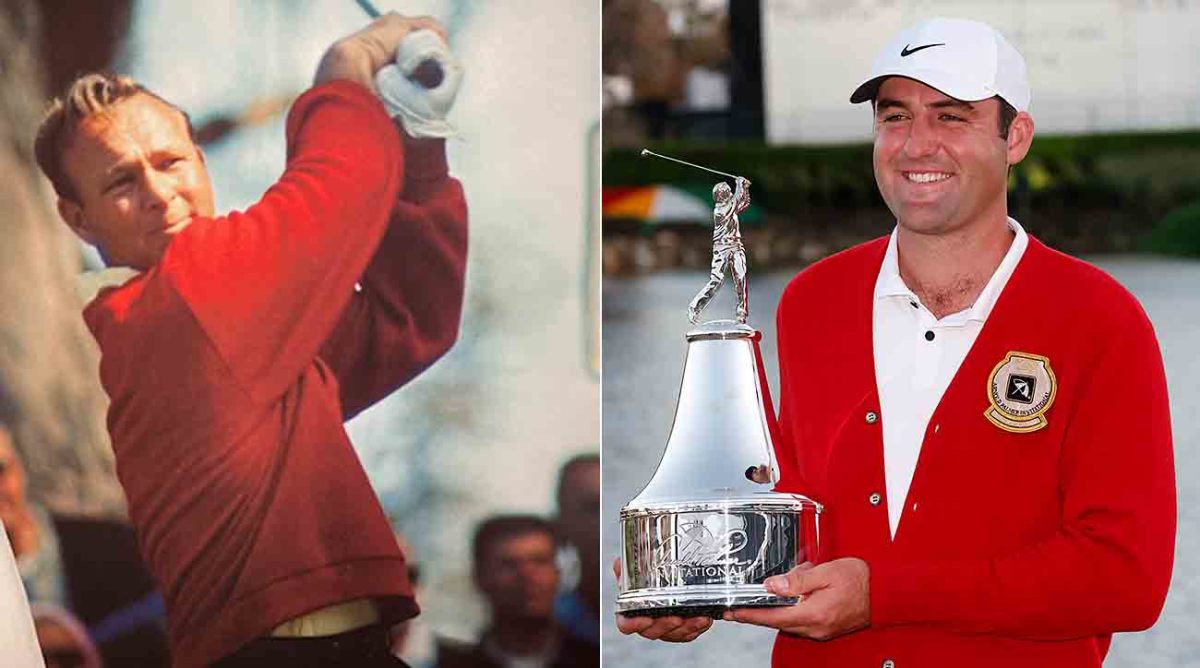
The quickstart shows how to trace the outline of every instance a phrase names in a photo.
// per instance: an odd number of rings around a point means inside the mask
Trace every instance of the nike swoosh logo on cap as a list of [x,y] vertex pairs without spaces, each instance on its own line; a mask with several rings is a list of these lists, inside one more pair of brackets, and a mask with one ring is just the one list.
[[944,43],[937,43],[933,44],[929,44],[910,49],[908,45],[905,46],[900,53],[901,57],[906,57],[921,50],[938,46],[944,46]]

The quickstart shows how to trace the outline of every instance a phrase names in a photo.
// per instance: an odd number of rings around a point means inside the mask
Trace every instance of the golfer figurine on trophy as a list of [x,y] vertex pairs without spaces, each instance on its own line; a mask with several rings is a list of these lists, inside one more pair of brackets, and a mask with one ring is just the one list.
[[[734,607],[763,607],[795,604],[796,598],[773,595],[762,584],[767,577],[783,574],[804,561],[819,560],[819,516],[824,507],[807,497],[774,489],[780,478],[772,435],[778,433],[759,347],[761,334],[747,323],[746,261],[737,216],[749,206],[749,180],[643,150],[642,155],[651,155],[733,178],[735,189],[722,182],[714,188],[714,245],[710,280],[691,302],[688,315],[695,328],[685,334],[688,348],[673,424],[659,467],[641,492],[621,510],[622,570],[617,611],[628,616],[707,615],[719,620],[724,611]],[[722,283],[726,267],[730,267],[737,297],[736,318],[699,322],[700,314]]]
[[739,176],[735,178],[736,190],[732,191],[727,183],[719,182],[713,187],[714,212],[713,254],[709,281],[697,294],[690,304],[688,310],[689,320],[694,324],[698,324],[702,312],[723,283],[726,267],[730,267],[733,285],[737,301],[736,320],[739,324],[745,324],[748,316],[748,297],[746,281],[746,259],[741,237],[738,214],[749,207],[749,180]]

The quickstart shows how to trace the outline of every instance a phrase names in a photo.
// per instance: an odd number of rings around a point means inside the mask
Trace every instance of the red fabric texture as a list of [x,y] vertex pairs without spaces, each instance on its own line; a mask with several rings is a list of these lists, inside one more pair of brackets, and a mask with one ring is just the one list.
[[[1167,393],[1161,355],[1150,323],[1134,297],[1101,270],[1050,249],[1031,237],[1027,250],[929,422],[905,508],[894,540],[889,532],[881,426],[887,415],[868,423],[866,413],[879,411],[872,352],[873,289],[888,239],[876,240],[821,261],[798,275],[785,290],[778,311],[782,488],[809,494],[824,503],[822,561],[854,555],[870,566],[871,627],[824,643],[779,633],[773,655],[773,666],[879,666],[889,659],[898,667],[1100,667],[1114,632],[1145,629],[1154,623],[1163,605],[1172,569],[1176,515],[1174,469]],[[990,373],[1012,350],[1046,356],[1056,377],[1057,393],[1042,430],[1010,434],[986,419]],[[879,506],[868,502],[874,492],[884,496]]]
[[348,599],[376,598],[388,623],[417,614],[402,553],[344,429],[342,421],[389,394],[445,353],[457,336],[462,302],[466,244],[466,207],[460,185],[448,176],[442,140],[404,140],[373,95],[356,84],[337,80],[314,88],[296,100],[287,120],[288,167],[256,205],[220,218],[196,220],[173,240],[159,264],[120,287],[104,291],[86,308],[85,319],[101,348],[101,381],[111,400],[108,419],[120,479],[144,557],[166,599],[174,664],[185,667],[207,665],[287,620]]

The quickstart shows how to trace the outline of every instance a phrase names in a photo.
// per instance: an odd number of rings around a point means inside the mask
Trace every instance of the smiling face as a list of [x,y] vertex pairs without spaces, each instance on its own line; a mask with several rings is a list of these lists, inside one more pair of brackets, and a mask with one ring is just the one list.
[[91,116],[80,122],[62,155],[65,172],[78,194],[77,198],[59,198],[59,213],[82,239],[99,247],[110,266],[126,266],[143,271],[158,262],[171,239],[189,225],[195,216],[213,216],[214,208],[211,184],[202,153],[191,139],[186,120],[180,112],[148,94],[137,94],[113,105],[104,113]]
[[560,532],[567,540],[576,546],[585,565],[590,566],[598,558],[599,548],[601,485],[601,463],[597,460],[579,461],[564,471],[557,498],[559,513],[558,523]]
[[883,82],[876,95],[873,157],[875,177],[882,196],[902,228],[920,234],[940,235],[1002,221],[1007,217],[1006,192],[1008,167],[1022,160],[1028,150],[1033,134],[1032,118],[1023,111],[1013,120],[1007,139],[999,135],[1000,101],[994,98],[970,103],[956,100],[922,83],[902,77],[891,77]]

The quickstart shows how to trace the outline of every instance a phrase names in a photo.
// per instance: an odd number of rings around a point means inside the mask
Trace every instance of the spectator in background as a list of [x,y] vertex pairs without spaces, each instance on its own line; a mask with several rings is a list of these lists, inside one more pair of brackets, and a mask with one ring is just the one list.
[[552,523],[533,515],[504,515],[487,519],[477,527],[473,541],[473,575],[476,585],[485,597],[491,614],[491,623],[477,644],[438,643],[438,668],[572,668],[599,665],[599,646],[573,638],[553,620],[554,600],[559,580],[559,571],[555,560],[556,538]]
[[599,549],[600,495],[600,456],[593,453],[573,457],[560,470],[556,497],[558,509],[557,526],[559,537],[575,549],[578,557],[579,575],[575,588],[560,593],[555,601],[554,619],[573,637],[599,645],[599,588],[600,570]]
[[80,621],[68,611],[56,605],[35,602],[31,607],[38,643],[47,668],[100,668],[104,665],[95,644]]
[[128,666],[147,668],[169,664],[161,600],[137,553],[136,538],[132,529],[125,524],[101,520],[55,516],[26,497],[25,471],[8,428],[0,420],[0,518],[15,556],[20,577],[30,601],[36,604],[49,604],[70,610],[91,628],[109,667]]

